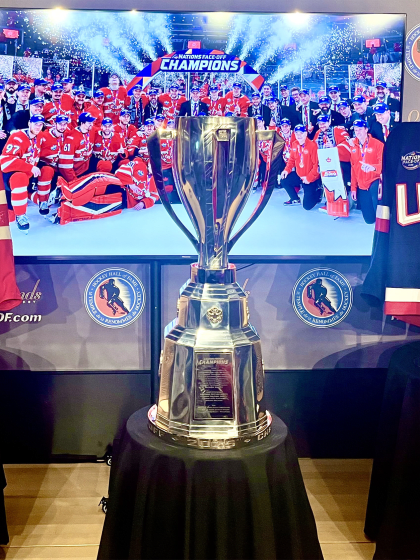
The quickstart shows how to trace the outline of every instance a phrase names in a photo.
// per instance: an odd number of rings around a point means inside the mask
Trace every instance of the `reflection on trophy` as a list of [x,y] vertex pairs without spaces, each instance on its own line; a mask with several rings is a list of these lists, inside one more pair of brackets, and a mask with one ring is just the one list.
[[[191,266],[191,279],[180,291],[177,319],[167,327],[160,367],[160,383],[158,403],[149,410],[149,429],[159,436],[191,447],[221,449],[235,448],[265,438],[271,432],[271,417],[265,406],[264,389],[264,372],[260,339],[249,321],[247,296],[237,283],[235,266],[228,263],[228,253],[239,238],[257,218],[267,203],[275,186],[284,140],[274,131],[256,131],[254,118],[220,117],[182,117],[177,119],[175,131],[156,131],[148,140],[152,170],[161,201],[171,216],[192,242],[199,255],[198,263]],[[173,171],[179,196],[190,217],[198,239],[186,228],[173,211],[163,184],[159,141],[165,137],[173,137]],[[248,221],[233,235],[233,228],[249,197],[258,169],[258,141],[271,141],[271,154],[268,158],[266,180],[257,205]]]

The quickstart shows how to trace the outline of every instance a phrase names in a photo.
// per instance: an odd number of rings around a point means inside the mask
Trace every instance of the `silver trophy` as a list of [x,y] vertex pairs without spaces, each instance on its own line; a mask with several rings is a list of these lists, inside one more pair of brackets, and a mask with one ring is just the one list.
[[[175,131],[159,130],[149,137],[148,142],[152,171],[161,200],[167,211],[191,241],[199,255],[198,263],[191,266],[191,278],[179,293],[177,318],[166,328],[159,373],[160,382],[158,403],[149,410],[148,420],[151,431],[161,437],[192,447],[211,449],[230,449],[265,438],[271,432],[271,417],[265,406],[264,391],[264,372],[260,339],[255,329],[249,322],[247,295],[237,283],[235,266],[228,263],[228,253],[239,238],[257,218],[269,200],[277,179],[284,141],[275,131],[256,131],[254,118],[222,117],[177,117]],[[197,240],[176,215],[165,191],[162,173],[160,143],[164,138],[173,138],[173,170],[177,191],[197,234]],[[270,147],[263,191],[256,207],[248,221],[232,236],[233,228],[250,195],[258,170],[259,142],[268,142]]]

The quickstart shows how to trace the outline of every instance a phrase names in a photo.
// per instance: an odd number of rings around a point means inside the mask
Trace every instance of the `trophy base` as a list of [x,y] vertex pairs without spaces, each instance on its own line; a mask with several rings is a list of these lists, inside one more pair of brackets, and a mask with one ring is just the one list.
[[[162,426],[157,420],[157,405],[153,405],[148,412],[148,427],[151,432],[166,441],[192,448],[222,450],[246,447],[264,439],[270,435],[272,427],[272,419],[271,415],[267,410],[265,417],[255,425],[255,423],[248,425],[238,426],[237,429],[240,434],[229,438],[225,431],[214,429],[210,432],[202,431],[198,434],[199,427],[182,425],[170,427],[175,431],[169,431],[169,426]],[[189,433],[184,433],[190,428]],[[206,426],[207,430],[210,426]]]

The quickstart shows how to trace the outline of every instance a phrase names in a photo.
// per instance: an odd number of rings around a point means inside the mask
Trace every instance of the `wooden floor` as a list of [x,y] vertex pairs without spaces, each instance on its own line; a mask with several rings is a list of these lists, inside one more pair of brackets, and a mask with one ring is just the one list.
[[[105,464],[86,464],[12,465],[5,467],[8,484],[5,494],[10,540],[9,546],[0,548],[0,559],[50,560],[59,559],[75,559],[92,560],[96,558],[104,517],[98,504],[102,496],[107,496],[109,469]],[[363,532],[364,519],[371,467],[371,460],[341,460],[329,459],[321,460],[301,459],[300,464],[313,511],[316,519],[319,537],[325,560],[372,560],[375,544],[368,542]]]

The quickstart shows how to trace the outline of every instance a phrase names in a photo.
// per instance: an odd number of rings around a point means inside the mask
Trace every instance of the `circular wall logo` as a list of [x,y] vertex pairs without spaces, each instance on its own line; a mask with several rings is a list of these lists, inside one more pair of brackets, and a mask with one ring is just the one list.
[[420,80],[420,23],[418,25],[411,29],[407,35],[406,39],[405,48],[405,65],[406,69],[413,78]]
[[117,268],[110,268],[101,271],[91,278],[86,287],[84,297],[84,303],[87,311],[93,320],[104,327],[113,328],[120,328],[128,326],[138,319],[143,311],[145,303],[145,292],[143,284],[137,276],[128,270]]
[[324,268],[317,268],[309,271],[300,277],[293,288],[292,297],[293,308],[300,319],[307,324],[313,327],[322,328],[332,327],[339,323],[347,316],[351,309],[353,297],[351,286],[346,278],[340,273],[332,269]]

